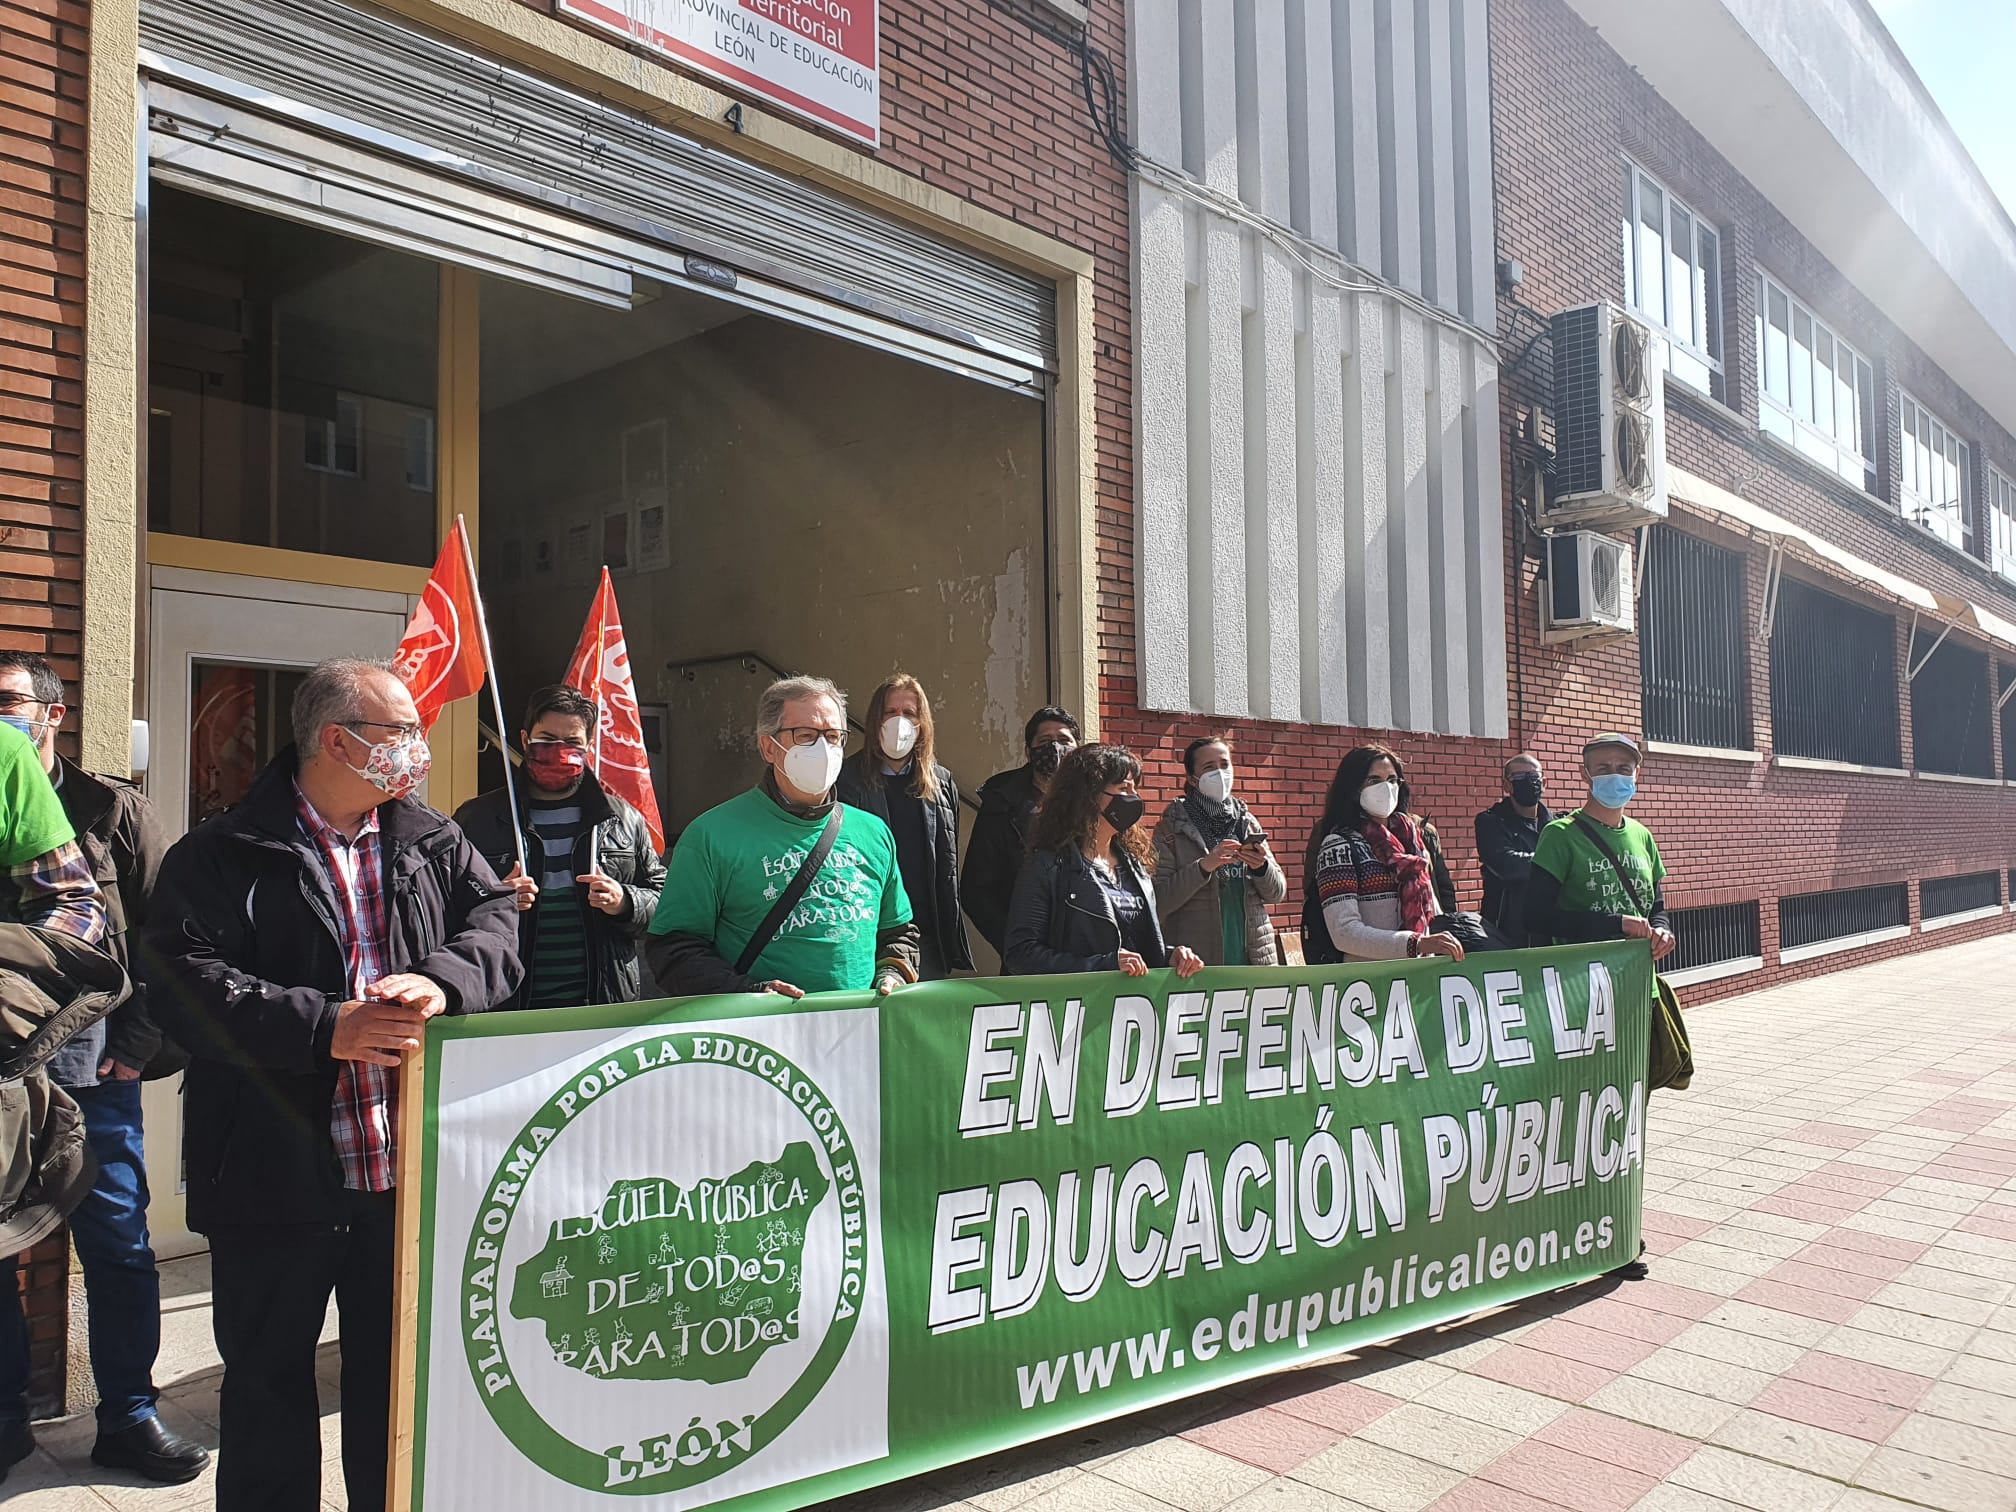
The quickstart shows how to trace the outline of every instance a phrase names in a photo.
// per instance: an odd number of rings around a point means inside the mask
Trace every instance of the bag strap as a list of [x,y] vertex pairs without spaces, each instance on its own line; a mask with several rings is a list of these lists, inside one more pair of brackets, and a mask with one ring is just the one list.
[[1649,909],[1640,900],[1634,884],[1622,867],[1617,856],[1598,826],[1578,809],[1573,817],[1577,825],[1599,850],[1617,878],[1639,917],[1650,918]]
[[737,975],[747,975],[763,952],[775,938],[822,868],[834,845],[841,826],[842,805],[836,801],[817,840],[805,856],[794,876],[749,940],[734,967]]

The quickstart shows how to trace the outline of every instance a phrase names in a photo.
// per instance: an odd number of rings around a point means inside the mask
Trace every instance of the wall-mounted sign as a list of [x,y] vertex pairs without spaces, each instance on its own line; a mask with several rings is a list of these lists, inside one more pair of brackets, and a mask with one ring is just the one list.
[[680,62],[871,145],[879,142],[879,0],[578,0],[559,0],[560,10],[616,32]]

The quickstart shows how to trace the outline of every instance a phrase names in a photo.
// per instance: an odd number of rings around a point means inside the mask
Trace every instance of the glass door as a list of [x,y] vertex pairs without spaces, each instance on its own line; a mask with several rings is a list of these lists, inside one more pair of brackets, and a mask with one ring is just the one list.
[[[413,600],[400,592],[313,585],[156,565],[150,573],[148,710],[152,750],[145,786],[171,839],[241,799],[260,768],[289,741],[292,697],[309,667],[329,656],[387,657],[399,643]],[[152,1241],[163,1258],[202,1249],[204,1241],[186,1230],[181,1156],[181,1077],[148,1083],[143,1091]]]

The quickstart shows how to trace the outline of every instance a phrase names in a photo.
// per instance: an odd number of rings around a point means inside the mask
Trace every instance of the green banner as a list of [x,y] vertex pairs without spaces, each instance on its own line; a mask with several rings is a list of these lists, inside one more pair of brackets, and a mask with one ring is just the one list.
[[851,993],[795,1003],[743,996],[434,1021],[425,1064],[412,1507],[799,1506],[1339,1352],[1592,1276],[1636,1257],[1639,1246],[1651,963],[1637,942],[1375,966],[997,979],[918,985],[882,1002]]

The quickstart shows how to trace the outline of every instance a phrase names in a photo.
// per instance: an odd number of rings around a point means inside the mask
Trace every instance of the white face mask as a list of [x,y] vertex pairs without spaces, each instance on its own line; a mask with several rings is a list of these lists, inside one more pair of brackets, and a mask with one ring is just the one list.
[[1397,781],[1389,779],[1368,786],[1361,790],[1361,806],[1365,813],[1376,820],[1384,821],[1392,815],[1399,803],[1399,785]]
[[1209,801],[1223,803],[1228,800],[1233,788],[1233,771],[1228,767],[1204,771],[1196,778],[1196,787],[1199,794]]
[[914,748],[919,734],[919,727],[916,721],[902,715],[891,715],[883,721],[880,731],[881,752],[892,762],[900,762],[906,759]]
[[843,754],[839,746],[822,739],[809,746],[791,746],[787,748],[783,766],[784,776],[797,792],[823,796],[829,792],[837,780],[843,761]]

